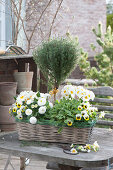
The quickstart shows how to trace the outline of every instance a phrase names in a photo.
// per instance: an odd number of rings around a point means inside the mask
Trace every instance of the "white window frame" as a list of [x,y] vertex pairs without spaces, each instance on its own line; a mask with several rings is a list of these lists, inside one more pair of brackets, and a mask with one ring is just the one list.
[[5,0],[2,0],[1,5],[0,3],[1,7],[1,15],[0,19],[1,23],[1,34],[0,32],[1,36],[1,40],[0,41],[1,41],[0,45],[0,49],[4,49],[5,51],[6,47],[6,43],[5,32]]

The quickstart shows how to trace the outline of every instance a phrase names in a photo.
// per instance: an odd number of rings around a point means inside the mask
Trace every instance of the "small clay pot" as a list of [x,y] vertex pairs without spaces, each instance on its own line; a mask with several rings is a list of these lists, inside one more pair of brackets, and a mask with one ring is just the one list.
[[9,113],[9,108],[12,106],[4,106],[0,105],[0,130],[3,131],[12,131],[16,130],[16,124],[15,120]]
[[16,96],[17,82],[0,82],[0,105],[8,106],[13,104],[15,102],[14,97],[15,96]]
[[23,91],[31,91],[32,86],[33,72],[15,72],[14,74],[14,78],[17,83],[18,83],[17,88],[18,93],[22,92]]

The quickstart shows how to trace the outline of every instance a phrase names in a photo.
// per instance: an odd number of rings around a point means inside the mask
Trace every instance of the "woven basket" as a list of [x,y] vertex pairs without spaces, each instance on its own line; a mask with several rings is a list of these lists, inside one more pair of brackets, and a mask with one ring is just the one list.
[[58,127],[47,125],[40,125],[38,124],[34,125],[27,123],[23,123],[23,122],[21,123],[17,123],[17,128],[19,136],[19,140],[32,141],[40,141],[51,142],[66,143],[83,144],[89,143],[90,141],[91,136],[92,132],[92,127],[82,128],[68,127],[64,127],[61,133],[58,133]]

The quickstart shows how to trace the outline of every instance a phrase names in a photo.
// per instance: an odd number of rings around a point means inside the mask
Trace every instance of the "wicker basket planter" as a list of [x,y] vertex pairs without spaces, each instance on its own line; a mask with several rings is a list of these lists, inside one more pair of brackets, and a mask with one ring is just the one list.
[[66,143],[83,144],[89,143],[90,141],[91,136],[93,127],[80,128],[70,127],[64,127],[61,133],[58,133],[58,127],[47,125],[40,125],[38,124],[34,125],[27,123],[18,123],[17,121],[17,128],[19,136],[19,140],[32,141],[40,141],[51,142]]

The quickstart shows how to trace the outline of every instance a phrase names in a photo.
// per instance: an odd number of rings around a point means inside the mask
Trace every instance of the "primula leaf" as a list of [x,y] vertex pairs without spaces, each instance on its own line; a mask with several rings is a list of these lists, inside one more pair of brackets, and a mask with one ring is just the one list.
[[37,92],[36,96],[37,94],[37,97],[40,97],[40,92]]

